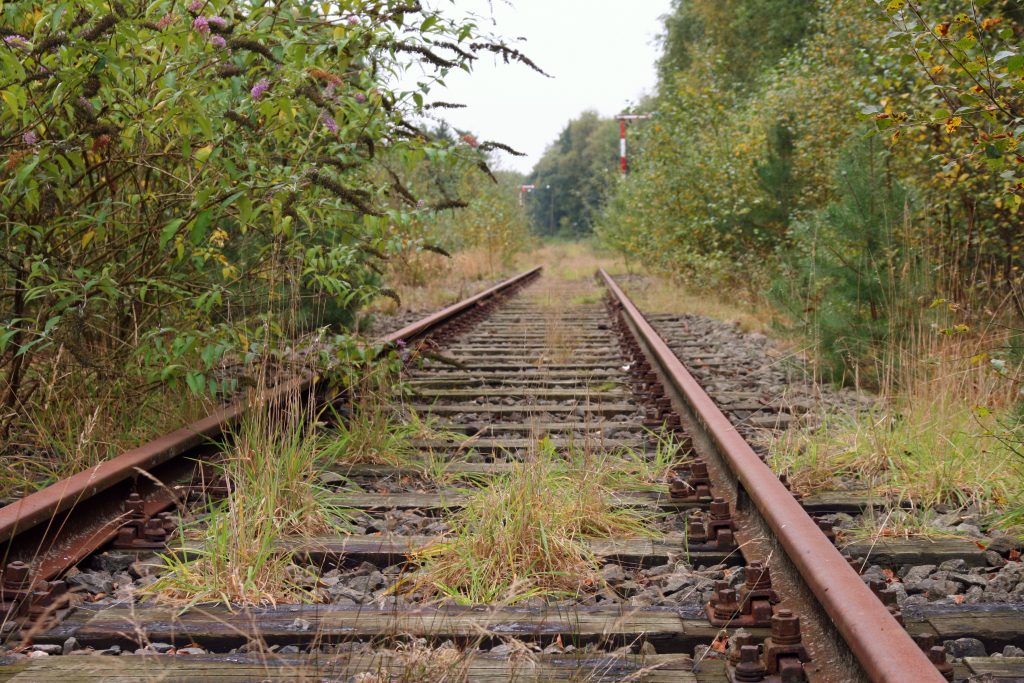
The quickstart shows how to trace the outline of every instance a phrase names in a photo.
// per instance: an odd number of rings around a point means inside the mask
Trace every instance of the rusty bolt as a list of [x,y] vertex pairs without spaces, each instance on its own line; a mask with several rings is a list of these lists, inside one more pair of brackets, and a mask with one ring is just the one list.
[[693,511],[690,515],[687,521],[687,541],[694,544],[705,543],[707,540],[706,528],[702,517],[700,511]]
[[803,665],[798,657],[779,657],[779,672],[781,683],[803,683],[807,680]]
[[800,622],[799,617],[793,614],[791,610],[787,609],[781,609],[772,617],[771,630],[771,638],[774,644],[782,646],[795,645],[801,643]]
[[735,537],[732,529],[728,527],[716,529],[715,539],[718,549],[724,550],[725,549],[732,548],[735,544]]
[[164,542],[167,536],[167,532],[159,519],[153,518],[147,521],[143,529],[143,535],[147,541],[156,542]]
[[736,591],[728,586],[726,582],[716,582],[716,588],[712,602],[712,607],[716,618],[722,620],[728,620],[733,618],[740,610],[740,606],[738,600]]
[[691,476],[693,477],[705,479],[709,476],[707,464],[702,458],[695,458],[690,465]]
[[913,639],[922,650],[927,653],[930,649],[932,647],[936,645],[936,636],[928,633],[923,633],[921,634],[916,634],[912,635]]
[[132,492],[128,496],[125,503],[125,508],[132,518],[140,519],[145,517],[145,503],[140,494],[136,492]]
[[953,666],[948,662],[945,649],[941,646],[936,645],[929,648],[927,652],[928,659],[932,662],[943,677],[947,680],[953,680]]
[[173,532],[177,527],[176,519],[173,513],[168,511],[166,511],[159,514],[158,518],[163,529],[169,534]]
[[743,645],[740,649],[740,658],[735,668],[734,679],[736,681],[755,683],[764,680],[766,669],[760,658],[757,645]]
[[766,566],[760,561],[753,561],[746,567],[745,574],[745,582],[748,590],[767,590],[772,588],[772,584],[770,568]]
[[3,587],[15,590],[26,588],[31,582],[31,568],[26,563],[19,561],[14,561],[7,564],[3,573]]
[[710,505],[710,514],[712,520],[723,521],[730,518],[729,506],[723,497],[715,497]]
[[885,581],[877,579],[872,579],[868,581],[868,586],[878,599],[885,604],[889,604],[896,595],[889,593],[886,590],[887,584]]
[[752,634],[741,628],[735,632],[730,640],[729,657],[729,661],[734,665],[740,661],[740,651],[743,646],[755,644],[753,638]]

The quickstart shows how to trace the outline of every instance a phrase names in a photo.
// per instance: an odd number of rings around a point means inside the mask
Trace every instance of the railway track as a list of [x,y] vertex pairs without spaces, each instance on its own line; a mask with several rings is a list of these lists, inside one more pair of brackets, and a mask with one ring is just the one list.
[[[829,493],[797,500],[761,460],[608,274],[592,282],[545,282],[536,268],[383,338],[382,342],[437,350],[405,371],[408,394],[396,408],[399,415],[432,416],[447,436],[413,442],[423,458],[450,477],[429,481],[417,465],[333,465],[327,481],[339,481],[335,502],[352,512],[355,528],[345,535],[285,540],[280,550],[319,573],[317,603],[232,609],[218,604],[182,610],[123,597],[69,602],[64,576],[88,560],[130,577],[129,566],[161,549],[175,523],[169,512],[204,480],[201,459],[216,457],[219,440],[244,411],[237,405],[0,510],[0,541],[5,544],[2,590],[5,642],[29,652],[57,655],[0,660],[0,681],[95,680],[425,680],[858,681],[1022,680],[1024,663],[1007,658],[978,658],[948,663],[943,641],[979,636],[989,646],[1024,645],[1024,619],[1012,604],[898,611],[895,593],[858,575],[870,563],[895,567],[915,561],[985,566],[985,550],[965,541],[921,545],[897,540],[848,544],[841,553],[815,515],[862,510],[875,504],[870,497]],[[538,450],[599,458],[661,458],[668,443],[679,458],[661,479],[614,493],[614,506],[645,512],[652,534],[589,538],[585,544],[598,562],[600,581],[571,596],[501,604],[464,606],[398,590],[413,560],[447,536],[451,517],[491,481],[538,457]],[[281,385],[268,401],[298,390],[322,400],[315,378],[300,378]],[[88,651],[122,655],[116,658],[71,656]]]

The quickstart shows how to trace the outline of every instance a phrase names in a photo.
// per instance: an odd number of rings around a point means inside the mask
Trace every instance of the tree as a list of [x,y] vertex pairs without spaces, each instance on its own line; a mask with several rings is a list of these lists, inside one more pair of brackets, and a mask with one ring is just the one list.
[[591,232],[607,191],[615,177],[618,166],[618,124],[614,120],[602,119],[595,111],[588,111],[570,122],[538,162],[528,180],[537,187],[530,197],[530,206],[535,227],[539,233],[546,235],[580,236]]

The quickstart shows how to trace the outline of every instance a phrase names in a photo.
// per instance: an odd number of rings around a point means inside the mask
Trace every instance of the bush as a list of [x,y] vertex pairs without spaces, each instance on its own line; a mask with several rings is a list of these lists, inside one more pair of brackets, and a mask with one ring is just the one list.
[[[379,261],[387,258],[388,237],[416,217],[458,202],[417,198],[382,166],[401,158],[452,169],[483,164],[482,152],[464,140],[437,138],[414,123],[431,106],[426,93],[452,69],[470,69],[477,53],[486,52],[529,63],[519,52],[482,34],[474,26],[399,0],[351,0],[336,6],[291,1],[237,5],[220,0],[140,3],[75,0],[55,3],[8,2],[2,8],[0,143],[6,158],[0,171],[3,261],[0,265],[0,429],[6,434],[14,421],[30,412],[33,392],[52,379],[54,358],[73,358],[89,382],[123,375],[136,386],[169,383],[215,397],[235,388],[216,371],[225,359],[253,352],[255,339],[266,343],[330,321],[351,322],[353,310],[379,293]],[[397,91],[394,76],[415,66],[418,84],[411,90]]]

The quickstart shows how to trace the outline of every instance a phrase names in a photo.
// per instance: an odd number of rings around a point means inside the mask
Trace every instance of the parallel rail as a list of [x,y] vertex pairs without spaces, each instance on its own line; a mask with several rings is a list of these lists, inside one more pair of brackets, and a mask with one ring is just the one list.
[[[813,621],[828,641],[847,650],[816,661],[815,680],[863,680],[898,683],[944,681],[932,662],[859,577],[811,517],[747,443],[610,275],[601,269],[599,276],[609,293],[617,315],[655,371],[697,449],[718,462],[720,478],[735,495],[735,509],[769,532],[771,549],[781,551],[778,565],[792,564],[792,577],[803,588],[787,598],[800,606],[800,618]],[[124,500],[129,490],[141,493],[149,516],[176,503],[175,483],[191,483],[200,460],[217,452],[216,441],[225,436],[251,406],[241,400],[205,418],[62,481],[0,509],[0,541],[4,563],[18,560],[33,564],[34,580],[52,580],[112,540],[125,519]],[[538,276],[541,268],[534,268],[377,340],[386,347],[428,339],[441,340],[459,333],[509,294]],[[368,536],[336,544],[292,549],[297,555],[331,557],[350,556],[372,558],[388,563],[401,561],[415,544],[430,540],[411,536],[390,544]],[[688,644],[714,637],[718,630],[697,618],[667,611],[663,613],[664,637]],[[629,557],[635,565],[668,558],[671,544],[605,542],[594,550],[600,557]],[[572,384],[541,389],[514,378],[505,389],[488,390],[496,396],[571,397],[578,391]],[[419,394],[430,397],[433,391],[463,400],[480,392],[459,389],[473,384],[454,377],[421,378]],[[550,615],[498,609],[487,613],[497,634],[504,618],[519,627],[553,628]],[[310,376],[286,381],[268,393],[267,404],[291,395],[314,396],[319,378]],[[494,347],[494,362],[477,347],[466,347],[479,358],[473,370],[504,370],[505,356],[525,347],[523,340]],[[326,607],[322,614],[338,623],[338,638],[349,637],[353,617],[344,609]],[[626,402],[628,392],[604,394],[614,403],[593,407],[594,412],[620,412],[637,407]],[[500,420],[501,413],[523,411],[522,406],[478,405],[472,410]],[[479,439],[478,448],[508,449],[525,438]],[[462,629],[478,617],[467,612],[465,626],[457,610],[444,610],[444,617]],[[593,608],[594,638],[604,635],[604,611]],[[575,358],[547,369],[572,375],[582,359]],[[422,617],[426,631],[432,608],[420,608],[401,618]],[[756,539],[740,539],[750,542],[742,551],[747,560],[758,553]],[[592,365],[618,367],[617,351]],[[670,502],[637,496],[638,504],[670,506]],[[388,503],[381,495],[366,494],[368,507]],[[407,494],[413,508],[430,507],[420,498]],[[646,625],[640,625],[625,634],[642,638]],[[282,642],[293,636],[289,622],[282,627]],[[710,563],[725,561],[710,551],[704,559]],[[559,414],[565,406],[544,405],[546,411]],[[475,464],[470,467],[497,471],[500,466]],[[369,639],[377,626],[361,623]],[[446,414],[444,404],[432,407],[437,414]],[[448,497],[442,504],[454,506],[459,500]],[[556,625],[569,632],[580,625]],[[813,606],[801,601],[808,594],[813,597]],[[182,625],[168,622],[172,631]],[[353,614],[371,614],[359,608]]]

